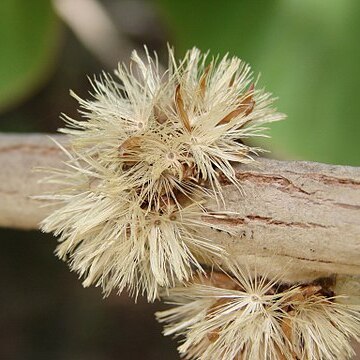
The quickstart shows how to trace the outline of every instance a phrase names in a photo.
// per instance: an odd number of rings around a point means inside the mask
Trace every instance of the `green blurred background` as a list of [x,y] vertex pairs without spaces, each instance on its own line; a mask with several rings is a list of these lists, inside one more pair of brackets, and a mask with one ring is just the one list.
[[[215,55],[229,53],[240,57],[251,64],[256,74],[261,73],[260,84],[279,98],[277,108],[288,115],[288,120],[272,125],[270,132],[272,139],[261,144],[272,151],[272,156],[284,159],[298,159],[359,166],[360,102],[358,89],[360,81],[360,2],[356,0],[276,0],[272,1],[232,0],[225,1],[157,0],[53,0],[0,0],[0,132],[54,132],[62,125],[58,115],[63,112],[76,117],[76,103],[69,95],[69,87],[85,98],[90,88],[85,76],[113,70],[118,61],[127,61],[131,48],[141,48],[143,44],[158,52],[161,60],[166,61],[166,42],[174,44],[179,56],[194,45]],[[176,359],[175,343],[161,337],[160,329],[151,316],[159,306],[142,303],[137,308],[124,296],[113,296],[103,302],[99,289],[82,289],[79,281],[52,254],[56,241],[35,231],[30,233],[1,230],[0,235],[3,248],[0,254],[2,296],[0,302],[0,359]]]

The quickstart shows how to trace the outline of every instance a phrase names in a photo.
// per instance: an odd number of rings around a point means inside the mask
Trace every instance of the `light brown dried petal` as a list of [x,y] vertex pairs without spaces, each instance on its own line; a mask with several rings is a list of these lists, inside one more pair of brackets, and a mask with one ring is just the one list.
[[187,114],[185,110],[184,104],[181,93],[181,88],[179,83],[176,88],[175,95],[175,101],[177,110],[180,117],[185,128],[188,132],[191,132],[191,127],[189,119]]
[[254,88],[254,84],[251,84],[248,90],[244,95],[239,98],[239,103],[238,107],[234,110],[232,111],[221,120],[219,121],[218,125],[222,125],[227,123],[229,122],[234,118],[240,115],[242,115],[246,116],[250,114],[252,112],[255,105],[255,102],[253,98]]

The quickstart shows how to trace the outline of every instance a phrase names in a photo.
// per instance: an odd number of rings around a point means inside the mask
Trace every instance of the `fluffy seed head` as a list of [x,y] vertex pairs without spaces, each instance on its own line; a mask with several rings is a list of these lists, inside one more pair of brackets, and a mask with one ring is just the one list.
[[78,120],[63,116],[67,126],[59,131],[69,135],[68,158],[63,169],[53,169],[53,174],[48,180],[60,185],[58,192],[42,198],[58,201],[59,209],[42,222],[42,230],[59,235],[60,244],[57,250],[59,257],[68,260],[71,268],[85,278],[84,285],[101,285],[107,295],[116,286],[120,291],[128,287],[132,293],[146,292],[150,301],[156,297],[158,287],[169,287],[175,282],[190,279],[192,267],[202,270],[194,254],[199,251],[203,256],[223,253],[222,249],[210,240],[201,238],[201,226],[208,226],[205,219],[208,215],[203,205],[209,195],[221,198],[219,172],[239,187],[231,162],[247,163],[259,150],[246,144],[248,138],[261,136],[263,124],[283,118],[272,107],[271,95],[255,88],[250,68],[239,59],[225,56],[221,61],[211,60],[195,48],[187,52],[182,62],[175,61],[173,51],[169,48],[169,68],[161,73],[156,56],[152,58],[147,52],[144,61],[134,51],[129,68],[121,64],[113,77],[107,74],[90,82],[93,88],[92,99],[85,100],[72,93],[79,103],[82,119]]
[[312,285],[292,287],[281,286],[275,282],[270,282],[263,277],[252,278],[249,273],[232,264],[231,268],[232,277],[221,273],[211,273],[206,278],[201,275],[194,282],[170,290],[168,300],[175,307],[156,314],[159,321],[167,324],[164,331],[165,335],[181,335],[184,339],[178,350],[185,359],[213,360],[218,359],[241,360],[292,359],[312,359],[316,360],[349,359],[354,354],[349,342],[352,336],[359,341],[360,331],[360,308],[349,305],[342,305],[336,302],[336,298],[328,298],[320,285]]
[[82,115],[86,118],[79,121],[65,117],[68,127],[60,131],[72,135],[72,145],[84,155],[92,158],[96,158],[96,162],[106,167],[113,166],[123,169],[124,185],[130,190],[139,189],[139,201],[146,201],[152,206],[159,206],[159,198],[164,192],[168,194],[171,188],[189,194],[189,181],[192,188],[202,181],[208,181],[211,189],[218,193],[220,189],[217,172],[221,171],[232,183],[237,183],[231,162],[245,163],[252,161],[252,156],[262,150],[243,143],[252,137],[262,136],[263,124],[282,119],[283,115],[276,112],[272,106],[273,100],[270,94],[255,88],[254,79],[249,66],[236,57],[230,58],[226,56],[221,60],[208,60],[207,54],[203,55],[195,48],[187,52],[180,64],[175,61],[173,51],[169,48],[169,68],[162,74],[156,58],[152,59],[148,53],[145,62],[134,51],[129,69],[122,64],[115,73],[115,79],[106,74],[92,82],[94,91],[92,100],[84,100],[73,94],[79,100]]
[[196,258],[196,254],[204,254],[215,259],[225,253],[223,249],[201,235],[201,229],[208,225],[205,218],[216,216],[207,213],[200,202],[188,202],[180,206],[165,200],[160,210],[149,210],[138,205],[135,194],[114,191],[113,187],[86,173],[85,169],[79,167],[79,172],[62,173],[60,179],[57,174],[53,180],[66,181],[69,186],[64,192],[56,194],[56,200],[62,203],[62,207],[52,213],[42,224],[43,231],[52,232],[60,238],[56,253],[60,258],[69,262],[70,268],[84,278],[83,285],[88,286],[92,284],[102,287],[106,296],[115,288],[120,292],[127,287],[131,295],[146,294],[150,302],[158,297],[159,287],[173,287],[176,281],[187,281],[191,276],[192,268],[203,271]]

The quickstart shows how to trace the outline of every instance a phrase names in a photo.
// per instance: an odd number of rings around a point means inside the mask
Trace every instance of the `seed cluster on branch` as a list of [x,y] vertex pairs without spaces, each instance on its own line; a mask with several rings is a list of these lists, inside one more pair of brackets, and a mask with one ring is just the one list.
[[[169,48],[169,67],[161,73],[156,54],[152,58],[146,49],[145,61],[134,51],[129,66],[119,65],[114,77],[106,74],[91,81],[92,99],[85,100],[72,93],[79,103],[81,120],[63,115],[66,127],[59,130],[68,136],[69,142],[66,148],[59,144],[67,157],[64,166],[46,170],[49,174],[45,181],[57,185],[57,192],[42,195],[37,198],[53,201],[58,208],[40,223],[42,230],[58,236],[57,255],[82,277],[84,286],[101,286],[105,295],[116,289],[119,293],[126,289],[134,296],[145,295],[150,302],[167,293],[175,307],[157,315],[160,321],[168,323],[165,334],[182,334],[186,339],[178,349],[187,359],[340,359],[351,355],[350,336],[359,336],[359,311],[355,307],[338,303],[326,286],[316,284],[288,286],[241,268],[239,264],[229,264],[227,250],[206,232],[210,225],[214,230],[229,231],[226,222],[233,213],[225,207],[222,185],[225,180],[241,192],[241,179],[235,175],[234,164],[250,164],[262,150],[249,145],[249,139],[264,136],[264,124],[284,118],[274,107],[271,94],[257,88],[250,67],[237,58],[211,59],[195,48],[187,52],[183,60],[176,62],[173,50]],[[207,271],[200,262],[204,260],[219,270],[224,263],[228,274]],[[216,199],[216,208],[209,210],[204,206],[211,199]]]
[[73,94],[80,104],[82,119],[77,120],[64,116],[67,127],[59,131],[70,135],[70,146],[66,170],[55,169],[49,181],[64,184],[62,192],[46,197],[62,203],[61,207],[43,221],[42,230],[59,235],[58,257],[69,260],[70,267],[84,277],[84,285],[101,285],[106,295],[115,287],[120,291],[127,287],[136,297],[139,292],[147,294],[149,300],[157,299],[159,287],[170,287],[191,277],[193,268],[203,270],[196,257],[196,253],[214,258],[225,255],[222,247],[201,235],[201,227],[209,227],[204,218],[219,217],[224,213],[208,213],[203,205],[207,198],[215,197],[221,205],[222,196],[219,173],[240,188],[232,162],[249,163],[260,150],[244,143],[250,137],[261,136],[264,123],[281,119],[283,115],[276,112],[271,105],[273,101],[270,94],[255,88],[250,68],[237,58],[210,59],[195,48],[188,52],[180,63],[175,62],[173,51],[169,48],[169,69],[161,75],[157,61],[148,54],[144,62],[134,51],[129,68],[121,64],[115,73],[116,79],[106,74],[92,81],[94,99],[84,100]]

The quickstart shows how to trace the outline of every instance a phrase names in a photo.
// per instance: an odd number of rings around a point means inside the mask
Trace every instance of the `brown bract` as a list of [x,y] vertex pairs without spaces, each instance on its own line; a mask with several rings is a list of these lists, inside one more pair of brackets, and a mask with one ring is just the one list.
[[[226,124],[232,120],[233,119],[241,115],[246,116],[250,114],[253,110],[255,105],[255,101],[253,97],[254,89],[254,84],[252,83],[247,92],[239,98],[238,102],[239,104],[236,109],[232,111],[222,119],[219,121],[218,125],[221,125]],[[244,127],[245,123],[241,125]]]

